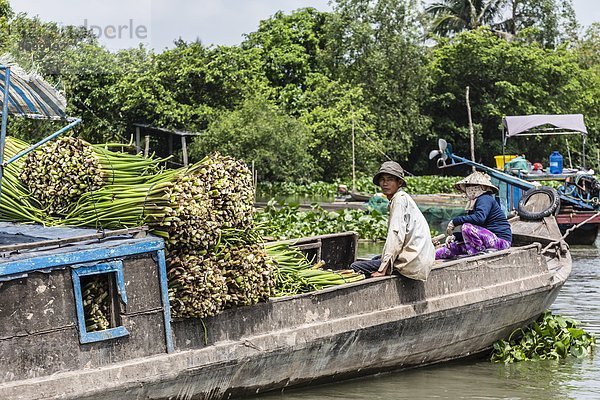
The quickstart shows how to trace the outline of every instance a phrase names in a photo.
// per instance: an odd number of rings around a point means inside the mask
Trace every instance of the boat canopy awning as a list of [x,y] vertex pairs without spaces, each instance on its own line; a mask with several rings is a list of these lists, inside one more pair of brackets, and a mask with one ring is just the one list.
[[519,135],[523,136],[528,135],[546,135],[569,134],[587,134],[587,129],[584,123],[584,119],[582,114],[566,114],[562,115],[539,115],[517,116],[507,116],[503,118],[503,124],[505,128],[505,138]]
[[[82,122],[80,118],[66,117],[66,100],[62,93],[36,73],[28,73],[5,57],[0,57],[0,113],[1,117],[0,136],[0,192],[4,166],[8,165]],[[67,125],[7,160],[4,159],[4,150],[7,131],[8,115],[35,119],[54,120],[64,120]]]
[[[18,66],[0,58],[0,93],[4,93],[6,81],[6,73],[10,67],[10,75],[8,97],[8,114],[11,115],[37,119],[68,120],[66,113],[66,99],[56,88],[46,81],[38,73],[28,73]],[[4,96],[0,96],[0,114],[2,109],[4,101]]]

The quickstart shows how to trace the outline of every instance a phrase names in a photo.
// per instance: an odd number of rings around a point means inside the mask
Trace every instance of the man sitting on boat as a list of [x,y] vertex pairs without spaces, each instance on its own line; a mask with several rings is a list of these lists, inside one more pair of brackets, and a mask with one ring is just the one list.
[[370,260],[354,262],[351,267],[354,271],[362,273],[369,277],[383,276],[391,273],[393,269],[409,278],[419,280],[426,280],[434,262],[435,250],[431,240],[429,226],[423,215],[412,198],[401,188],[405,186],[404,171],[398,163],[393,161],[388,161],[383,163],[373,179],[374,184],[380,186],[384,195],[390,200],[389,209],[388,232],[382,255]]
[[[498,188],[492,184],[489,176],[482,172],[474,172],[456,184],[455,187],[466,195],[468,201],[465,209],[469,214],[452,219],[448,224],[446,244],[436,251],[435,258],[440,259],[454,258],[460,255],[473,255],[488,250],[503,250],[511,247],[512,237],[511,228],[505,214],[494,198],[494,194],[498,193]],[[462,224],[461,232],[453,233],[453,229]]]

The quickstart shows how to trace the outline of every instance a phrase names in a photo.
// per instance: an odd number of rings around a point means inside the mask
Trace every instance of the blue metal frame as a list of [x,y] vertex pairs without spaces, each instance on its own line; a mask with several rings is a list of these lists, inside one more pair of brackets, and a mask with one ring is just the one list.
[[165,250],[158,250],[157,252],[159,269],[159,274],[161,290],[161,296],[163,307],[163,315],[165,322],[165,331],[167,352],[171,354],[174,350],[174,346],[172,336],[172,330],[170,322],[171,320],[170,307],[168,291],[168,280],[166,267]]
[[69,124],[53,134],[45,138],[33,145],[29,148],[19,153],[2,164],[5,166],[28,154],[29,153],[47,142],[57,137],[66,131],[71,129],[83,121],[81,119],[77,118]]
[[168,287],[164,243],[162,239],[153,238],[132,243],[96,249],[78,249],[70,253],[43,255],[32,255],[25,259],[0,263],[0,276],[9,278],[13,276],[17,278],[22,278],[24,274],[36,271],[49,271],[56,268],[64,268],[70,266],[121,258],[127,256],[146,253],[156,253],[159,274],[165,331],[166,348],[169,353],[174,352],[174,347],[172,335],[170,307],[168,292]]
[[[536,186],[528,181],[519,178],[505,173],[501,171],[453,154],[448,146],[445,151],[446,154],[452,162],[448,165],[439,166],[441,168],[455,166],[461,164],[473,166],[477,169],[485,172],[489,175],[501,181],[525,191]],[[595,208],[589,204],[571,197],[566,196],[562,194],[559,194],[561,200],[585,209],[594,210]]]
[[0,66],[0,70],[5,70],[4,79],[5,77],[3,96],[2,121],[0,131],[0,196],[2,189],[2,182],[4,170],[3,162],[4,160],[4,153],[8,116],[9,87],[10,83],[10,67]]
[[53,134],[33,145],[28,149],[16,155],[6,162],[4,162],[4,153],[6,138],[6,134],[8,118],[8,105],[10,98],[9,90],[10,88],[10,67],[2,65],[0,65],[0,70],[5,71],[4,78],[3,103],[2,112],[2,122],[0,130],[0,197],[2,192],[2,183],[4,167],[32,151],[63,133],[79,124],[82,120],[78,118],[76,119],[68,119],[69,124]]
[[69,253],[42,255],[32,254],[28,257],[24,259],[4,262],[0,263],[0,276],[17,274],[73,265],[123,257],[136,254],[155,252],[164,249],[164,243],[161,239],[145,240],[140,243],[131,243],[95,249],[77,249]]
[[98,264],[91,266],[73,266],[71,271],[74,290],[76,309],[78,323],[80,342],[82,344],[91,343],[108,340],[121,337],[128,336],[130,332],[123,326],[119,326],[100,331],[88,332],[86,327],[81,282],[81,277],[88,276],[115,273],[118,291],[121,300],[125,305],[127,302],[123,272],[123,265],[121,260],[117,260]]

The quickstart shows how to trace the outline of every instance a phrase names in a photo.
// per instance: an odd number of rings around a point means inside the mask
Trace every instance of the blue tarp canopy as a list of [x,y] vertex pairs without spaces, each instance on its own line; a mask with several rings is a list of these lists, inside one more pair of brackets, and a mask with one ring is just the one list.
[[[3,176],[3,167],[20,158],[82,122],[80,118],[67,118],[66,113],[66,99],[56,88],[47,82],[37,73],[27,73],[17,65],[13,64],[4,57],[0,57],[0,113],[2,120],[0,131],[0,190]],[[28,148],[15,155],[8,160],[4,160],[4,149],[6,137],[8,115],[18,116],[36,119],[61,120],[68,122],[66,126]]]
[[[62,120],[67,119],[66,114],[66,99],[58,90],[36,73],[28,73],[18,66],[10,63],[0,58],[0,93],[4,93],[5,85],[5,79],[7,68],[10,68],[10,77],[8,105],[8,114],[12,115],[38,119],[43,119]],[[5,97],[0,94],[0,115]]]

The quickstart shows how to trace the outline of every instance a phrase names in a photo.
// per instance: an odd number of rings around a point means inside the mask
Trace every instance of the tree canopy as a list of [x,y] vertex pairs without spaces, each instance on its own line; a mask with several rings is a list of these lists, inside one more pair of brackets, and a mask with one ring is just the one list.
[[[598,146],[600,84],[599,31],[597,23],[578,36],[571,0],[441,0],[423,13],[417,0],[334,0],[331,13],[305,8],[289,13],[279,12],[264,21],[238,46],[206,46],[200,42],[175,41],[173,47],[158,53],[143,47],[111,52],[101,46],[91,32],[82,27],[64,26],[24,14],[14,14],[6,0],[0,0],[0,53],[7,53],[25,68],[34,69],[60,88],[67,96],[69,114],[84,118],[78,134],[91,141],[129,141],[134,122],[203,133],[192,146],[191,157],[196,160],[213,150],[253,162],[261,179],[306,181],[313,179],[333,180],[350,175],[353,137],[355,145],[357,169],[369,173],[388,157],[397,160],[415,174],[436,172],[426,156],[441,136],[450,141],[460,153],[468,154],[468,134],[464,93],[469,85],[477,141],[476,156],[488,164],[500,150],[500,124],[503,116],[537,113],[583,113],[590,131],[589,143]],[[40,122],[11,119],[8,133],[32,140],[47,133]],[[555,144],[543,142],[536,157],[543,157]],[[519,143],[513,151],[529,153],[533,145]],[[430,28],[449,38],[427,36]]]

